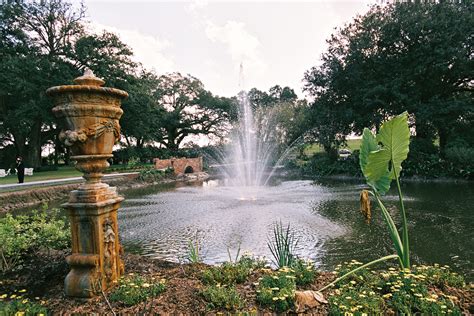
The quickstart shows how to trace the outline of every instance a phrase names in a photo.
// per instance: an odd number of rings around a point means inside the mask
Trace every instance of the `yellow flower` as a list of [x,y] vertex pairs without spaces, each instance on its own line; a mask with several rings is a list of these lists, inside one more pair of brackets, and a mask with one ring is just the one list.
[[144,288],[147,288],[151,286],[149,283],[146,283],[142,284],[143,289]]
[[20,291],[19,289],[19,293],[24,293],[28,290],[24,289],[21,289]]
[[387,293],[387,294],[381,296],[384,298],[389,298],[393,295],[391,293]]
[[24,304],[26,304],[28,301],[28,299],[25,299],[21,302]]
[[5,294],[2,294],[0,297],[0,299],[3,299],[7,297],[9,295]]
[[14,294],[9,297],[12,299],[13,299],[17,297],[17,296],[18,295]]
[[277,301],[278,299],[278,297],[273,297],[272,299],[273,301]]
[[24,316],[25,314],[25,312],[21,311],[16,312],[14,315],[17,316]]

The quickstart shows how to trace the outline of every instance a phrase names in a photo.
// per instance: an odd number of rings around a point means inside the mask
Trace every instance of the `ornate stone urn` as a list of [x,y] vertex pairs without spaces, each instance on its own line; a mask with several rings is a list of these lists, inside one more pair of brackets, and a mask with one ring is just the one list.
[[102,172],[109,166],[107,159],[113,157],[112,150],[115,143],[119,140],[120,134],[119,120],[123,113],[120,101],[128,96],[127,92],[113,88],[101,87],[105,81],[95,77],[91,70],[86,70],[84,75],[75,79],[76,85],[70,85],[58,86],[50,88],[46,92],[53,100],[55,106],[52,111],[63,124],[63,128],[59,136],[61,141],[71,149],[72,154],[71,159],[76,161],[76,169],[82,172],[86,182],[70,193],[69,201],[63,205],[68,211],[71,223],[72,241],[72,254],[66,259],[71,269],[65,280],[65,295],[76,297],[91,297],[106,289],[123,274],[123,263],[120,258],[121,248],[118,237],[117,211],[123,198],[117,194],[116,189],[101,182]]

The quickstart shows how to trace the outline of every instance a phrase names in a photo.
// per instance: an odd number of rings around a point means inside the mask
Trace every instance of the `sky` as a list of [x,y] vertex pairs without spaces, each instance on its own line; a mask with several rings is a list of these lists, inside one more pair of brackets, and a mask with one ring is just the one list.
[[[255,87],[261,90],[267,90],[274,85],[289,86],[301,97],[305,96],[302,91],[304,72],[319,64],[321,55],[327,47],[325,40],[334,32],[336,27],[341,27],[359,13],[363,14],[374,1],[367,0],[285,1],[208,1],[204,0],[186,1],[138,1],[84,0],[91,31],[99,32],[104,29],[118,34],[122,40],[133,49],[136,61],[140,62],[148,69],[160,74],[178,71],[184,74],[190,74],[202,81],[206,89],[217,95],[230,97],[236,95],[238,91]],[[244,74],[240,76],[240,64],[243,64]]]

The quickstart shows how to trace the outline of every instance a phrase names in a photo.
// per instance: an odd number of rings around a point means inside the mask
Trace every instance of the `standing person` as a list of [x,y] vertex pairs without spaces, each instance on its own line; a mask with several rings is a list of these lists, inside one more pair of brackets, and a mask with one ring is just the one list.
[[18,183],[23,183],[24,181],[24,175],[25,169],[23,161],[21,157],[18,157],[16,161],[16,166],[18,181]]

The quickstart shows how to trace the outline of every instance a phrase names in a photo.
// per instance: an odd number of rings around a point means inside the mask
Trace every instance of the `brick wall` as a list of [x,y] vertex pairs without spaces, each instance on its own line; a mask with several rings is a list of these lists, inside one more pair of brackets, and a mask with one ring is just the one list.
[[154,158],[155,169],[160,169],[173,168],[176,175],[185,173],[189,173],[202,172],[203,163],[202,162],[202,156],[197,158],[180,158],[162,159]]

